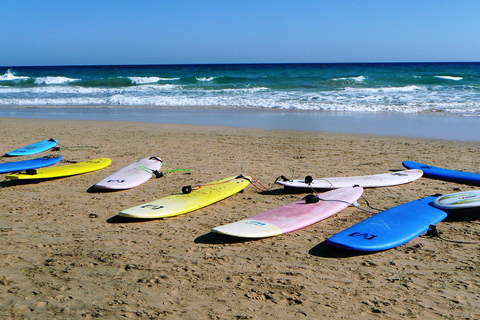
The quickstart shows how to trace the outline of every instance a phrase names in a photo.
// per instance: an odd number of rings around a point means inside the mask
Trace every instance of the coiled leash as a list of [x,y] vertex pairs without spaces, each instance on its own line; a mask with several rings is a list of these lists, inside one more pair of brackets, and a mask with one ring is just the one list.
[[189,169],[176,169],[168,170],[166,165],[165,164],[164,162],[163,165],[164,169],[165,167],[166,173],[165,171],[165,176],[168,176],[169,173],[174,172],[191,172],[191,170]]
[[162,159],[161,159],[157,157],[153,156],[148,159],[153,160],[157,160],[163,163],[162,164],[162,165],[166,170],[165,174],[157,170],[155,170],[143,165],[139,165],[139,168],[145,171],[146,172],[151,173],[154,178],[159,178],[165,176],[169,176],[167,175],[171,172],[191,172],[191,170],[189,169],[176,169],[168,170],[165,164]]

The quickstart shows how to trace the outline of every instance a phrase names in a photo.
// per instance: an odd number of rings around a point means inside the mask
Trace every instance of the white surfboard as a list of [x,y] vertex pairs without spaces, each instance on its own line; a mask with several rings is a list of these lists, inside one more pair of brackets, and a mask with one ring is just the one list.
[[376,187],[382,187],[398,185],[408,183],[420,178],[423,174],[423,171],[418,169],[413,169],[409,170],[406,170],[382,174],[360,176],[342,177],[322,178],[309,180],[308,176],[302,180],[277,180],[275,183],[282,185],[286,187],[295,188],[322,189],[334,189],[344,187],[351,187],[357,185],[363,188]]
[[469,208],[480,207],[480,190],[471,190],[473,191],[468,191],[449,194],[447,195],[441,196],[435,199],[433,203],[436,207],[443,209],[464,209]]
[[97,189],[106,189],[119,190],[132,188],[142,184],[154,176],[162,167],[162,160],[156,156],[142,159],[123,168],[108,176],[94,185]]

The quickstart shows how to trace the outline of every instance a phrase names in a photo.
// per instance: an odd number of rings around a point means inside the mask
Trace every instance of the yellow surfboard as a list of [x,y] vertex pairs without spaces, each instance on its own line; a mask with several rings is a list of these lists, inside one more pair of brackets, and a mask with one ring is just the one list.
[[112,159],[106,158],[98,158],[91,160],[87,161],[73,164],[54,167],[51,167],[33,170],[29,170],[17,173],[10,174],[5,177],[7,179],[17,180],[38,179],[44,179],[57,178],[69,176],[86,173],[102,169],[110,165]]
[[239,175],[208,183],[204,185],[192,186],[188,186],[183,188],[181,193],[176,193],[160,199],[124,210],[119,213],[119,216],[133,218],[147,219],[171,217],[193,211],[204,207],[224,199],[234,194],[239,192],[248,186],[251,181],[250,177]]

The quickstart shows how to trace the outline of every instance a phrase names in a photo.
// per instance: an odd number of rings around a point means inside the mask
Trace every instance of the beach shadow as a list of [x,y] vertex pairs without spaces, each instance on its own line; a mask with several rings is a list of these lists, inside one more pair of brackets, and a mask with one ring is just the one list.
[[93,185],[86,190],[87,193],[115,193],[113,192],[123,191],[127,189],[101,189],[97,188]]
[[480,208],[478,207],[476,208],[460,209],[450,210],[448,213],[447,217],[444,221],[450,222],[471,221],[479,221],[480,219]]
[[257,239],[243,238],[230,236],[217,233],[213,232],[210,232],[206,234],[198,237],[194,240],[195,243],[208,244],[224,244],[241,243],[249,241],[254,241],[259,240],[261,239]]
[[321,193],[332,190],[333,189],[315,188],[301,188],[283,187],[285,188],[274,189],[272,190],[260,191],[259,194],[266,195],[272,195],[291,194],[303,194],[315,192],[317,193]]
[[369,255],[377,253],[378,252],[366,252],[349,250],[343,249],[328,245],[326,240],[309,250],[309,254],[319,257],[328,258],[344,258],[360,256]]
[[19,185],[36,184],[41,182],[44,180],[5,180],[0,182],[0,187],[11,187]]
[[264,195],[280,195],[285,193],[283,188],[278,188],[280,189],[272,189],[259,191],[258,193]]
[[154,220],[162,220],[160,219],[145,219],[131,218],[119,216],[120,215],[116,215],[112,217],[111,217],[105,221],[108,223],[114,224],[127,223],[142,223]]

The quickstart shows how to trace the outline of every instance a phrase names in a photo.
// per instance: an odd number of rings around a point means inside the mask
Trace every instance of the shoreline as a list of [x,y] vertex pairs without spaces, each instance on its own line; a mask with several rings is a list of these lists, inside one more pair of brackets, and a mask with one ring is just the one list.
[[480,126],[480,117],[470,116],[427,114],[375,113],[353,112],[339,112],[296,110],[241,108],[189,108],[123,107],[92,107],[84,108],[80,107],[30,108],[2,108],[0,110],[0,117],[26,118],[33,119],[77,120],[123,121],[161,123],[248,128],[344,133],[431,139],[467,141],[480,141],[480,136],[477,131]]
[[[396,248],[382,252],[358,254],[329,247],[325,242],[328,237],[372,215],[351,206],[334,216],[310,226],[281,236],[256,240],[238,239],[212,234],[211,228],[245,218],[301,199],[305,194],[287,193],[279,186],[272,185],[276,177],[283,174],[290,178],[348,176],[384,173],[402,168],[402,160],[412,160],[458,170],[480,172],[480,143],[357,134],[157,123],[151,122],[22,119],[0,117],[0,124],[9,137],[1,142],[2,154],[30,143],[49,138],[58,139],[63,163],[106,157],[112,158],[109,168],[87,174],[35,183],[0,182],[3,199],[0,215],[0,275],[1,315],[5,318],[160,318],[177,319],[338,318],[396,319],[401,318],[480,318],[476,307],[480,288],[478,242],[480,231],[478,214],[467,211],[451,216],[436,226],[444,238],[476,244],[452,243],[422,236]],[[243,192],[200,210],[171,218],[139,221],[120,219],[116,214],[121,210],[177,192],[185,185],[205,183],[241,173],[252,176],[271,190],[262,192],[249,185]],[[371,206],[382,210],[426,196],[478,189],[478,187],[424,178],[411,183],[392,187],[365,189],[364,196]],[[173,172],[132,189],[115,192],[93,192],[90,186],[122,167],[147,156],[160,156],[168,169],[183,168],[192,172]],[[23,160],[18,158],[2,158],[1,162]],[[367,209],[366,203],[361,199],[360,206]]]

